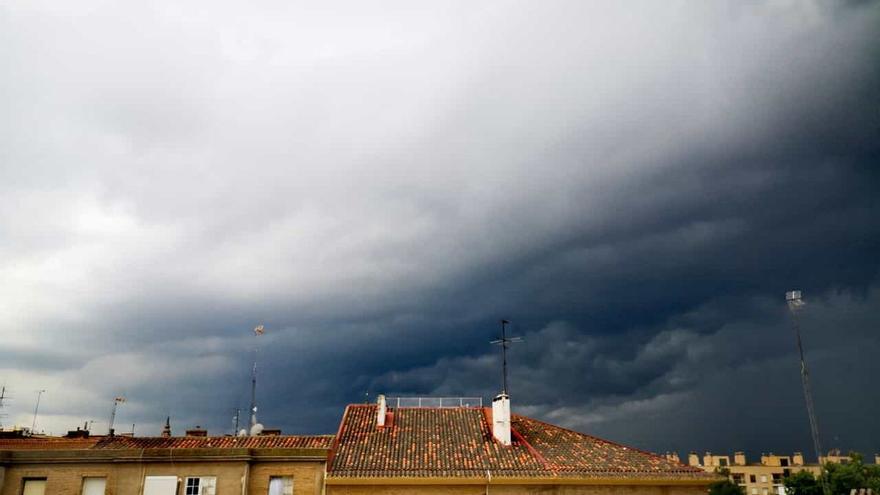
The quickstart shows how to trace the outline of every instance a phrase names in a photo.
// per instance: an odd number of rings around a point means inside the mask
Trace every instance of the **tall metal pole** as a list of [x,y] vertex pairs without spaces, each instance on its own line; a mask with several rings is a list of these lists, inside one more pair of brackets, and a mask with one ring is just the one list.
[[507,375],[507,369],[506,352],[507,348],[506,325],[510,322],[503,319],[501,320],[502,336],[502,344],[501,342],[503,361],[503,382],[502,393],[508,396]]
[[800,330],[799,313],[805,305],[802,299],[802,291],[790,291],[786,293],[786,300],[792,316],[792,324],[796,339],[796,343],[799,355],[801,370],[801,379],[810,426],[813,444],[817,459],[820,464],[820,483],[822,487],[824,495],[831,495],[830,488],[828,485],[824,469],[821,465],[821,456],[822,452],[817,421],[814,406],[809,378],[809,372],[805,360]]
[[108,435],[113,435],[114,432],[113,427],[114,425],[116,412],[118,404],[126,402],[124,396],[118,396],[114,398],[114,402],[109,421],[108,428]]
[[35,431],[35,426],[37,418],[41,395],[47,391],[42,389],[36,391],[38,395],[37,396],[34,413],[31,431],[32,435]]
[[500,320],[502,333],[501,338],[490,342],[492,344],[500,345],[502,349],[502,394],[509,395],[508,389],[507,370],[506,350],[507,350],[509,344],[514,343],[522,342],[522,338],[520,337],[507,338],[506,333],[506,325],[510,323],[507,319]]

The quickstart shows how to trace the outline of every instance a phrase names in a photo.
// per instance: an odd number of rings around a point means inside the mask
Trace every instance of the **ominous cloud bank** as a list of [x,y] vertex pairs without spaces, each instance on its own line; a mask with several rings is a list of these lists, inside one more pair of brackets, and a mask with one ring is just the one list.
[[880,5],[874,2],[565,2],[322,3],[320,7],[268,1],[246,6],[222,2],[46,2],[0,2],[0,379],[16,394],[4,422],[29,424],[35,389],[45,389],[38,426],[57,433],[89,419],[106,421],[113,395],[127,395],[118,420],[147,434],[170,413],[176,430],[197,424],[228,432],[232,408],[246,405],[253,325],[262,321],[260,419],[291,432],[333,431],[343,405],[377,393],[491,395],[499,388],[498,357],[487,344],[503,315],[528,342],[511,351],[513,407],[522,412],[652,450],[810,450],[791,333],[781,299],[785,289],[803,288],[811,304],[803,321],[821,428],[828,446],[880,451],[877,395],[880,244]]

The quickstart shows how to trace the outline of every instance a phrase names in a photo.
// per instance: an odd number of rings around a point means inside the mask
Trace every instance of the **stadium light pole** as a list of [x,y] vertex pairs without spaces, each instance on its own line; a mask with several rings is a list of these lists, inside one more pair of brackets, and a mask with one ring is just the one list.
[[817,421],[815,413],[809,378],[809,372],[805,360],[800,330],[800,324],[799,313],[804,308],[805,303],[802,298],[802,291],[798,290],[786,292],[786,301],[792,317],[792,324],[796,339],[796,343],[799,354],[801,369],[801,378],[806,407],[808,415],[814,449],[816,454],[820,469],[820,482],[824,495],[831,495],[830,488],[827,482],[825,470],[821,464],[821,454],[822,452]]

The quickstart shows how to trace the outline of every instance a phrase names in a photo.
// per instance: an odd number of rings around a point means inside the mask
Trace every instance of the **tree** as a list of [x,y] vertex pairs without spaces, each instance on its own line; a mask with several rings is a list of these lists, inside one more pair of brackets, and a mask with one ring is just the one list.
[[717,474],[724,476],[724,479],[712,483],[709,488],[709,495],[745,495],[742,487],[732,482],[729,478],[729,470],[725,468],[715,470]]
[[[823,468],[826,473],[829,488],[832,495],[849,495],[852,489],[871,488],[874,493],[880,493],[880,467],[873,465],[865,465],[860,454],[851,452],[849,462],[845,463],[826,463]],[[818,479],[809,471],[800,471],[787,477],[784,482],[787,495],[822,495],[822,489]]]
[[799,471],[784,478],[784,485],[787,495],[822,495],[822,488],[815,476],[809,471]]

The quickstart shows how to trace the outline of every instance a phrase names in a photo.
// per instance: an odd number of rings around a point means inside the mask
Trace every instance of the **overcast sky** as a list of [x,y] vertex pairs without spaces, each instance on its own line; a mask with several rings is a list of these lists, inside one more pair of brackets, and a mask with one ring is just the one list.
[[[880,370],[880,3],[851,1],[453,2],[180,2],[0,0],[0,380],[11,396],[0,422],[30,426],[37,389],[44,389],[36,429],[59,434],[91,419],[104,432],[115,395],[128,397],[117,416],[117,429],[157,435],[167,414],[176,432],[199,424],[218,434],[231,432],[233,409],[248,407],[250,362],[258,345],[260,421],[290,433],[334,433],[345,404],[390,395],[491,396],[500,390],[500,357],[488,341],[497,336],[499,317],[512,320],[511,333],[526,339],[510,351],[512,408],[517,412],[653,451],[812,451],[785,291],[802,288],[808,303],[801,322],[824,446],[880,452],[877,381]],[[251,329],[262,322],[268,331],[256,341]]]

